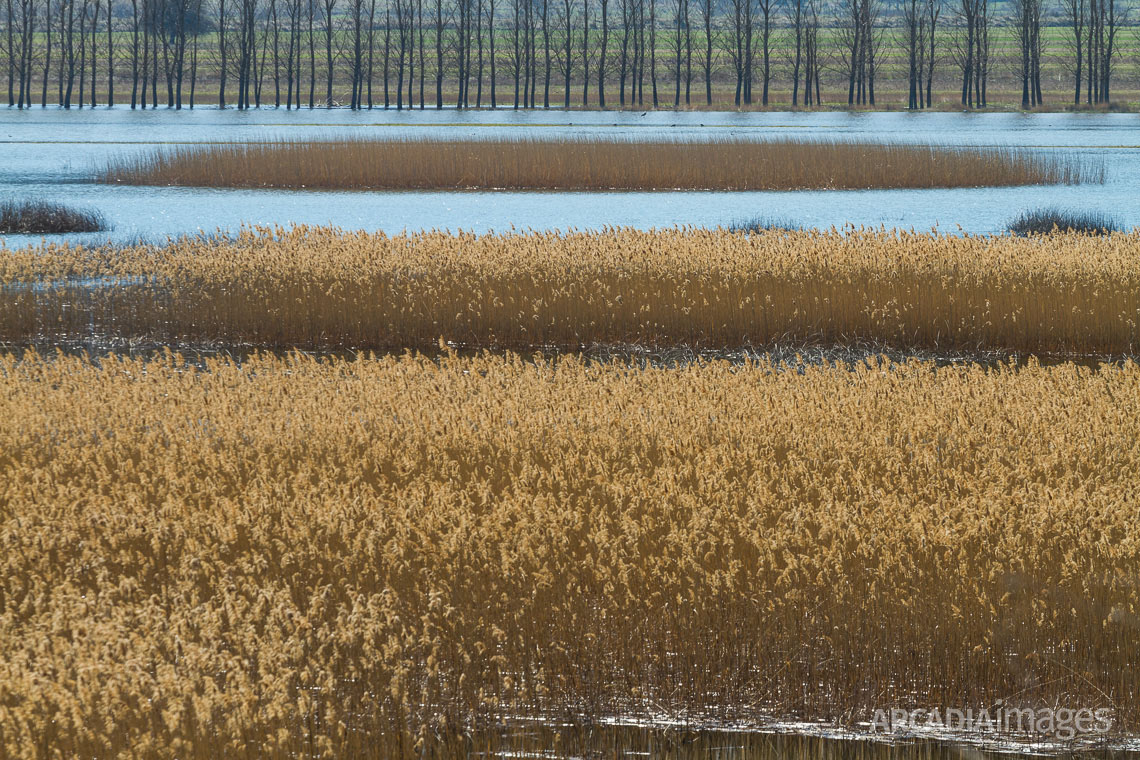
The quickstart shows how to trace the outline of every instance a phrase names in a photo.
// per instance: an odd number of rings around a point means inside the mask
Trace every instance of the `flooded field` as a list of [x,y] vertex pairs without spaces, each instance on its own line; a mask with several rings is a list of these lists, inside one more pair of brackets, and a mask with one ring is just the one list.
[[[1140,525],[1135,518],[1140,437],[1140,230],[1140,117],[1126,114],[536,112],[516,111],[35,110],[0,110],[0,201],[48,212],[62,204],[107,222],[104,233],[0,236],[0,654],[0,755],[7,757],[158,757],[635,760],[1140,760]],[[424,137],[486,150],[488,140],[535,140],[547,170],[550,140],[713,141],[811,141],[1017,149],[1103,169],[1104,182],[1023,186],[944,189],[773,191],[343,191],[219,189],[211,171],[237,154],[225,149],[199,186],[99,184],[98,173],[166,148]],[[992,238],[1023,212],[1048,207],[1087,214],[1118,231]],[[712,230],[755,220],[783,222],[789,229]],[[423,159],[409,162],[411,182],[428,173]],[[250,174],[225,164],[236,187]]]
[[[1027,208],[1054,206],[1111,214],[1124,229],[1140,224],[1140,207],[1129,201],[1140,194],[1140,120],[1132,114],[822,113],[647,113],[495,111],[221,111],[209,109],[143,112],[120,108],[77,112],[55,110],[0,111],[0,149],[7,155],[0,167],[0,200],[31,197],[64,202],[103,213],[112,231],[53,239],[120,242],[237,229],[244,225],[330,224],[353,230],[396,232],[407,230],[597,229],[615,225],[647,229],[685,225],[708,227],[759,217],[812,228],[853,225],[994,233]],[[699,140],[729,137],[762,140],[792,138],[1034,148],[1105,164],[1105,184],[971,189],[773,192],[331,192],[111,186],[93,183],[92,178],[112,160],[146,153],[159,146],[300,139],[428,137],[446,139],[513,137],[556,139],[574,136]],[[3,236],[9,247],[38,242],[38,236]]]

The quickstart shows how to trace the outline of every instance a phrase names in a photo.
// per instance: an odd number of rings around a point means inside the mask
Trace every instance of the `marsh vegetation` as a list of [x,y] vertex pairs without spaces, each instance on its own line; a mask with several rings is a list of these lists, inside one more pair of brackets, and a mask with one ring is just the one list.
[[1012,221],[1007,228],[1010,232],[1017,235],[1046,235],[1056,232],[1073,232],[1098,235],[1105,235],[1118,231],[1118,225],[1109,215],[1095,212],[1066,210],[1055,208],[1044,208],[1024,212]]
[[303,355],[212,361],[195,369],[171,353],[153,360],[0,355],[0,452],[2,499],[0,749],[6,756],[111,756],[250,757],[470,757],[480,731],[516,719],[585,734],[607,718],[679,720],[716,725],[768,714],[850,722],[886,705],[1075,705],[1109,709],[1122,730],[1140,721],[1137,592],[1140,543],[1133,474],[1140,470],[1140,367],[941,367],[918,363],[781,372],[767,364],[698,363],[672,369],[487,355],[314,360]]
[[957,236],[865,230],[743,233],[700,229],[492,235],[429,233],[388,236],[304,228],[248,231],[232,239],[189,239],[164,247],[86,248],[46,246],[10,252],[0,260],[0,340],[13,344],[96,339],[174,345],[226,344],[282,348],[347,349],[432,348],[442,339],[470,348],[575,350],[592,345],[631,345],[651,348],[729,349],[801,340],[828,344],[873,343],[887,348],[952,351],[991,350],[1046,354],[1133,354],[1140,339],[1140,232],[1101,237],[1073,233],[1031,238]]
[[105,230],[107,226],[102,216],[96,212],[75,209],[59,203],[45,201],[31,200],[29,201],[8,201],[0,202],[0,234],[55,234],[96,232]]
[[[860,728],[878,708],[1079,708],[1111,715],[1113,733],[1047,748],[1118,747],[1140,735],[1140,536],[1135,495],[1140,459],[1140,233],[1091,234],[1066,221],[1025,237],[924,234],[851,227],[814,231],[760,218],[721,228],[491,234],[345,232],[331,227],[265,227],[153,245],[38,244],[0,252],[0,757],[297,758],[667,757],[676,760],[952,760],[1009,742],[1066,740],[1064,734],[961,733],[968,749],[921,741],[866,742]],[[329,189],[426,180],[454,188],[504,181],[548,187],[768,181],[729,162],[753,158],[790,182],[869,182],[1098,181],[1104,168],[1044,152],[793,142],[783,158],[767,144],[588,143],[397,141],[275,144],[165,151],[114,167],[147,181],[282,182],[283,193],[199,191],[210,207],[185,203],[196,191],[94,187],[119,198],[168,197],[196,221],[230,199],[321,201],[290,189],[312,176]],[[711,193],[780,218],[812,220],[811,211]],[[969,191],[914,193],[920,204]],[[335,203],[372,194],[328,193]]]
[[142,185],[178,185],[212,187],[381,190],[440,189],[583,190],[775,190],[941,188],[1099,182],[1104,178],[1104,166],[1067,156],[1018,149],[788,140],[770,141],[727,139],[698,142],[585,139],[579,140],[491,139],[487,140],[380,140],[284,141],[160,149],[149,154],[118,159],[99,176],[102,182]]

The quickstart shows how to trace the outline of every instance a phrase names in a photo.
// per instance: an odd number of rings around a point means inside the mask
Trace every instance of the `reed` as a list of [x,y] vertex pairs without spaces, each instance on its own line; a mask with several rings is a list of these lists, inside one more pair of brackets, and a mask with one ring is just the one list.
[[1056,706],[1109,709],[1120,731],[1135,730],[1140,716],[1140,523],[1136,519],[1136,472],[1140,471],[1140,365],[981,368],[867,364],[855,370],[699,363],[669,370],[565,360],[529,362],[514,356],[316,360],[300,355],[188,365],[171,353],[153,360],[0,355],[0,753],[7,757],[468,757],[485,749],[473,742],[506,719],[590,732],[604,719],[668,719],[712,726],[771,717],[858,721],[876,707]]
[[1140,234],[968,237],[879,231],[738,233],[701,229],[489,235],[431,233],[390,236],[303,227],[273,230],[247,230],[232,239],[185,240],[163,247],[93,248],[46,245],[0,253],[0,340],[10,343],[91,342],[359,349],[433,348],[441,338],[466,347],[575,350],[596,345],[714,350],[800,341],[831,345],[861,342],[899,350],[1014,351],[1042,354],[1135,354],[1140,333]]
[[0,234],[52,234],[98,232],[107,229],[106,220],[96,212],[74,209],[59,203],[37,200],[20,202],[14,201],[7,201],[0,203]]
[[1045,235],[1058,231],[1073,231],[1088,234],[1106,235],[1119,231],[1119,225],[1109,216],[1102,213],[1059,209],[1055,208],[1043,208],[1023,212],[1008,224],[1008,231],[1017,235]]
[[757,190],[931,188],[1070,183],[1103,180],[1103,167],[1061,156],[1018,149],[895,145],[785,140],[764,142],[735,139],[694,142],[665,141],[496,139],[458,141],[406,140],[338,140],[323,142],[282,141],[273,143],[209,145],[205,147],[162,149],[149,154],[119,159],[102,173],[100,181],[127,184],[259,188],[389,190],[422,189],[600,190]]
[[788,220],[758,216],[739,219],[732,222],[728,227],[731,232],[758,233],[785,230],[804,230],[803,226]]

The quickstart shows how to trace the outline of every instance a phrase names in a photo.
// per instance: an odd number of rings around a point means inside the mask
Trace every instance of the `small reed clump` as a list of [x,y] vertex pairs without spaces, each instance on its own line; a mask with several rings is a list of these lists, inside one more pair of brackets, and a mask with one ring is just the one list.
[[856,720],[878,707],[1066,706],[1110,710],[1118,730],[1135,730],[1140,716],[1140,523],[1136,519],[1136,473],[1140,471],[1140,366],[935,367],[922,363],[782,371],[769,364],[698,363],[670,370],[566,360],[527,362],[515,356],[314,360],[302,355],[209,361],[197,368],[170,354],[153,360],[0,355],[0,738],[4,757],[469,757],[484,750],[472,738],[505,719],[584,728],[606,718],[673,718],[713,724],[768,716]]
[[1081,211],[1069,211],[1053,208],[1045,208],[1025,212],[1008,224],[1008,231],[1014,234],[1023,236],[1034,235],[1045,235],[1056,232],[1074,232],[1086,234],[1105,235],[1118,231],[1118,224],[1109,216],[1101,213]]
[[5,201],[0,204],[0,234],[55,234],[97,232],[105,230],[107,226],[103,217],[96,212],[77,210],[61,204],[47,201]]
[[1103,166],[1019,149],[837,142],[721,140],[700,142],[605,140],[601,139],[560,141],[495,139],[458,141],[410,140],[247,143],[161,150],[147,155],[120,159],[101,173],[101,181],[126,184],[258,188],[393,190],[418,189],[598,190],[754,190],[934,188],[1072,183],[1103,180]]
[[727,229],[733,232],[744,233],[758,233],[787,230],[803,230],[803,226],[787,220],[759,216],[735,220],[728,225]]
[[1140,233],[1095,237],[1073,234],[1039,237],[964,237],[879,231],[742,233],[701,229],[490,235],[428,233],[393,236],[304,227],[246,231],[232,239],[188,239],[165,247],[89,248],[45,245],[0,254],[0,342],[24,344],[97,341],[193,346],[210,344],[327,349],[431,349],[442,337],[461,346],[524,350],[602,346],[715,350],[801,341],[831,345],[864,342],[898,350],[1015,351],[1042,354],[1135,354],[1140,336]]

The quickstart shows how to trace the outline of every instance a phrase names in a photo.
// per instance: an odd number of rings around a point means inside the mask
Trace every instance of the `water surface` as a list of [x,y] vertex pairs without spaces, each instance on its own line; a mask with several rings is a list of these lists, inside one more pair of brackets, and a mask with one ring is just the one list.
[[[343,109],[238,111],[213,109],[133,111],[118,107],[66,111],[59,109],[0,109],[0,200],[40,197],[100,211],[113,227],[109,233],[52,237],[56,240],[121,242],[238,229],[243,225],[332,224],[345,228],[397,232],[404,230],[596,229],[609,225],[649,228],[680,225],[715,226],[757,216],[809,227],[856,225],[984,233],[999,232],[1012,217],[1029,208],[1052,206],[1108,213],[1127,228],[1140,223],[1140,118],[1133,114],[650,112],[468,110],[352,111]],[[982,146],[1023,146],[1104,162],[1108,172],[1104,185],[914,190],[756,192],[699,192],[688,191],[580,193],[500,192],[331,192],[111,186],[91,182],[93,175],[111,159],[146,152],[165,145],[356,137],[492,138],[508,136],[547,139],[593,136],[638,139],[795,138]],[[40,241],[39,236],[0,236],[11,247]]]

